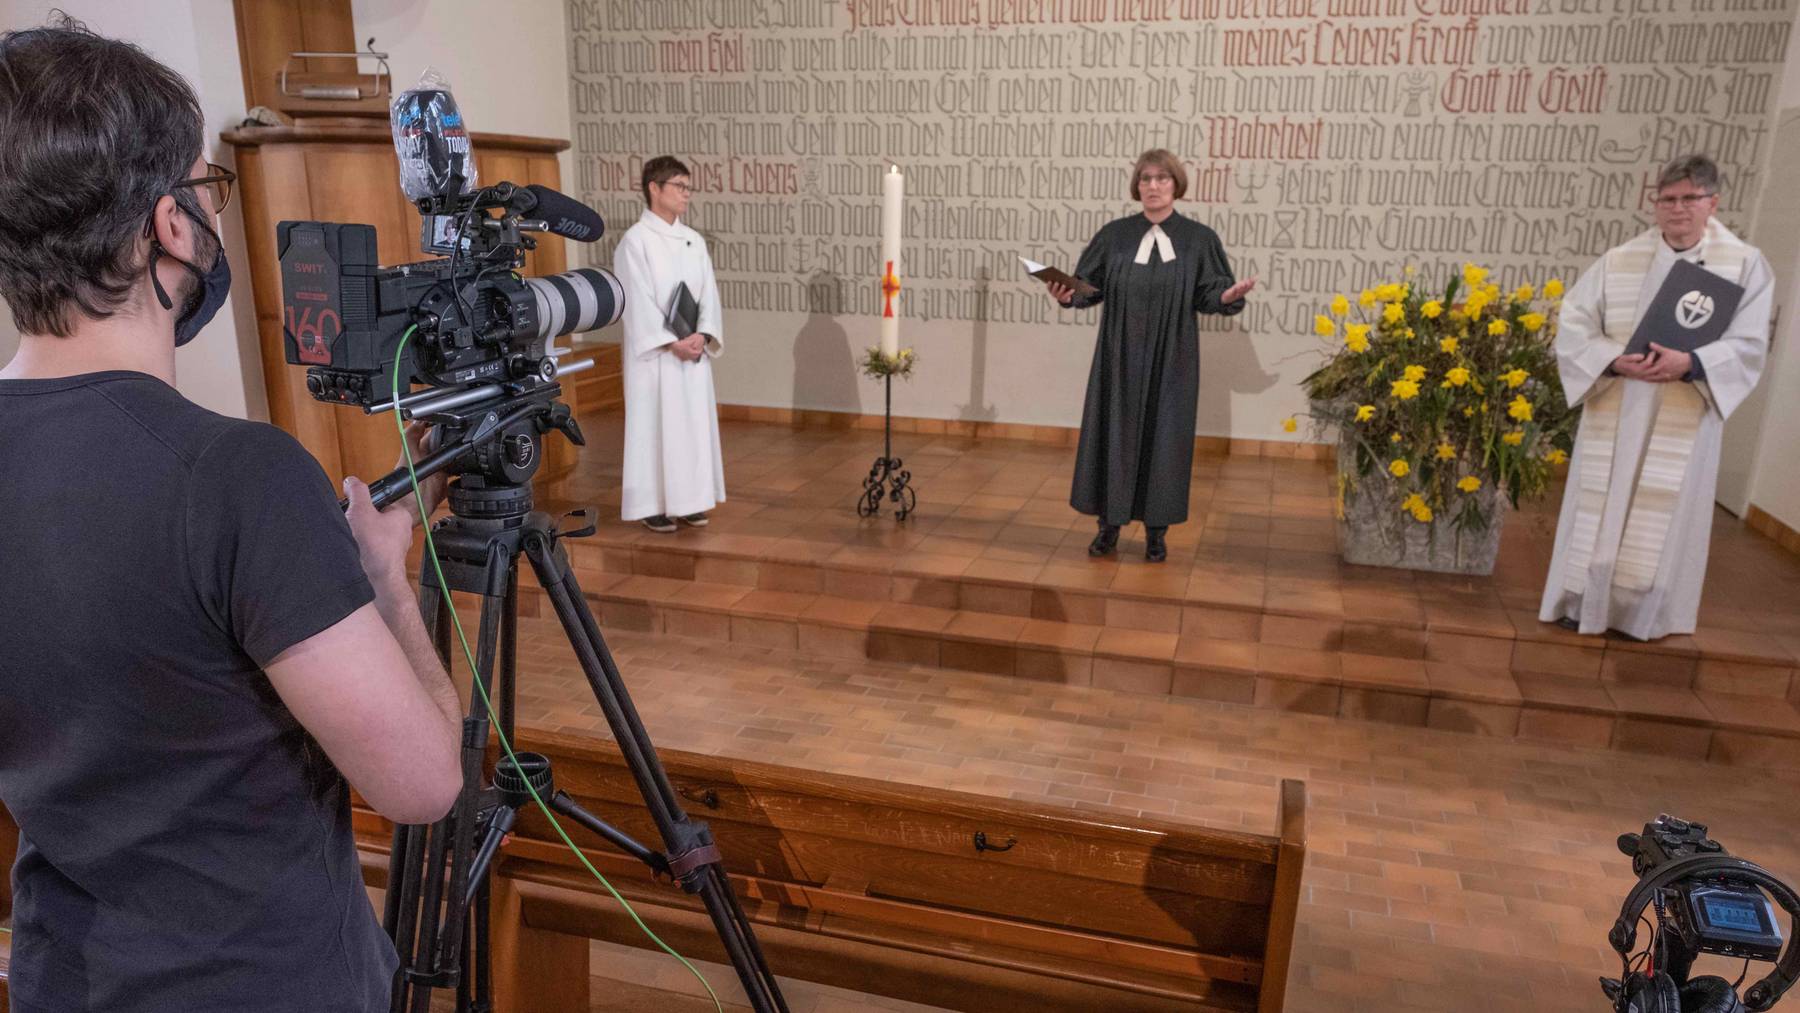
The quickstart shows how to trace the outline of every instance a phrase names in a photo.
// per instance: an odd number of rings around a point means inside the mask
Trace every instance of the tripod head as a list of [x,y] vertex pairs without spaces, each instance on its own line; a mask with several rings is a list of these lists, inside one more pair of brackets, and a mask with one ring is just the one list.
[[[562,389],[556,382],[542,381],[523,385],[483,385],[463,391],[441,392],[397,406],[405,417],[426,421],[436,432],[436,450],[414,462],[413,472],[421,480],[444,471],[454,478],[448,496],[453,514],[470,519],[517,520],[532,511],[530,482],[541,463],[542,439],[552,431],[559,431],[578,447],[586,442],[568,406],[557,399]],[[369,485],[371,500],[379,510],[410,491],[414,476],[403,466]]]

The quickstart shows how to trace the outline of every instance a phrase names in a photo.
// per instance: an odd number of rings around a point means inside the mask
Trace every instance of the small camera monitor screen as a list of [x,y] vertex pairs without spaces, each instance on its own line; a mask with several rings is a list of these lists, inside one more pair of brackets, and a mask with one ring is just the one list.
[[1747,898],[1712,895],[1702,899],[1701,903],[1706,919],[1714,927],[1750,933],[1759,933],[1768,930],[1762,919],[1761,905]]

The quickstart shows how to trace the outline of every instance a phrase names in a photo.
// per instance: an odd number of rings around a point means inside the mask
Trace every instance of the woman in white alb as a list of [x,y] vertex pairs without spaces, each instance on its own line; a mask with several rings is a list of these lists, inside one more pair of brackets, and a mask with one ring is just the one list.
[[[660,156],[645,163],[641,183],[648,208],[619,241],[613,267],[625,291],[623,358],[626,421],[623,457],[622,518],[664,533],[677,531],[679,522],[698,527],[707,523],[706,512],[726,499],[711,361],[721,353],[722,313],[711,261],[702,235],[681,222],[691,196],[690,172],[684,164],[670,156]],[[682,340],[664,323],[680,285],[684,283],[699,306],[697,331]]]

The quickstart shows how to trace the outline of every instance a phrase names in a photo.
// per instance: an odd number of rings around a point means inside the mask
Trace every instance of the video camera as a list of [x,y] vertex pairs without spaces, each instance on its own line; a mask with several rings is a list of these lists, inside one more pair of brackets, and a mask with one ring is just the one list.
[[[1621,834],[1616,846],[1630,858],[1639,881],[1628,895],[1608,938],[1625,963],[1621,979],[1601,978],[1601,986],[1617,1013],[1737,1013],[1742,1010],[1761,1011],[1771,1008],[1800,975],[1800,952],[1790,942],[1785,949],[1770,897],[1800,925],[1800,895],[1756,864],[1729,855],[1721,844],[1709,838],[1706,826],[1663,814],[1646,824],[1641,834]],[[1703,952],[1776,963],[1775,969],[1738,998],[1735,984],[1713,975],[1689,976],[1696,958]],[[1653,939],[1633,961],[1637,926],[1648,906],[1655,906],[1656,924]]]
[[310,221],[279,223],[278,242],[283,287],[284,349],[288,363],[307,366],[307,389],[317,400],[377,410],[392,406],[396,353],[409,333],[398,380],[403,395],[416,383],[436,389],[505,387],[513,395],[552,381],[558,370],[550,340],[560,335],[603,327],[618,319],[624,303],[620,282],[606,269],[588,268],[536,279],[519,276],[525,252],[535,248],[534,232],[549,232],[586,243],[600,238],[605,224],[594,210],[549,188],[506,183],[479,188],[462,119],[447,89],[426,87],[409,91],[395,99],[392,122],[403,186],[422,216],[420,248],[441,258],[383,268],[373,226]]

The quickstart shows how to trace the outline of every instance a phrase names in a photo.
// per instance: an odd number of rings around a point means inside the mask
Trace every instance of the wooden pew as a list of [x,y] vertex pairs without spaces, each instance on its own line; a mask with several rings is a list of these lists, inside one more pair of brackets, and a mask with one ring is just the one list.
[[[1298,780],[1281,782],[1276,836],[1208,829],[1155,819],[1113,819],[1074,810],[667,750],[661,757],[692,818],[708,821],[771,966],[779,974],[958,1010],[1281,1011],[1283,1003],[1305,848],[1305,788]],[[647,939],[530,808],[494,867],[494,933],[497,1008],[530,1013],[588,1013],[588,939],[651,947]],[[659,842],[617,749],[608,741],[529,732],[520,747],[551,755],[558,786],[607,821],[656,848]],[[685,956],[726,960],[700,904],[575,826],[569,832],[657,934]],[[357,813],[370,885],[383,886],[390,827],[367,810]]]

